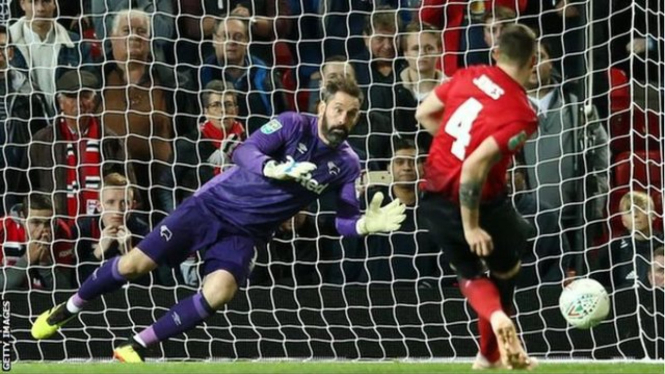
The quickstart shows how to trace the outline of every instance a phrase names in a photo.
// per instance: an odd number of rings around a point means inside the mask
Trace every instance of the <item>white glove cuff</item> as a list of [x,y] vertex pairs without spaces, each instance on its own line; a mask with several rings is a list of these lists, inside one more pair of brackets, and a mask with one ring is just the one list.
[[356,226],[356,230],[359,235],[366,235],[370,232],[368,232],[366,226],[365,217],[364,215],[357,221]]

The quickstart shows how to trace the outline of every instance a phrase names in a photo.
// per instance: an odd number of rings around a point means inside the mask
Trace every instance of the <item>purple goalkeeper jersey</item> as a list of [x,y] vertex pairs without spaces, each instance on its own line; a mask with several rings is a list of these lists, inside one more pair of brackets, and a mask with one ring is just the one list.
[[[360,215],[358,201],[355,190],[355,182],[360,173],[359,158],[345,141],[336,148],[329,147],[318,137],[318,121],[316,117],[292,112],[285,112],[255,131],[247,140],[234,151],[233,158],[235,166],[214,178],[194,194],[214,215],[236,227],[241,232],[262,238],[269,237],[278,226],[324,194],[334,191],[338,195],[336,226],[339,233],[345,236],[357,236],[356,223]],[[262,170],[268,160],[285,161],[288,155],[298,162],[308,161],[315,164],[318,168],[298,180],[277,180],[265,177]]]

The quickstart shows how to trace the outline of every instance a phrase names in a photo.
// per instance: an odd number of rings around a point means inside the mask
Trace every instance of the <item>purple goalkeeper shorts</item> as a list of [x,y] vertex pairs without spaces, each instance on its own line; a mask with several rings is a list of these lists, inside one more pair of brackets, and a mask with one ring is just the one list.
[[171,267],[175,267],[184,261],[192,252],[204,250],[204,276],[219,269],[229,271],[234,277],[239,287],[244,285],[251,270],[252,263],[255,253],[256,240],[245,235],[239,235],[234,228],[209,212],[199,201],[198,197],[189,197],[177,209],[161,222],[138,244],[138,248],[158,264],[165,263]]

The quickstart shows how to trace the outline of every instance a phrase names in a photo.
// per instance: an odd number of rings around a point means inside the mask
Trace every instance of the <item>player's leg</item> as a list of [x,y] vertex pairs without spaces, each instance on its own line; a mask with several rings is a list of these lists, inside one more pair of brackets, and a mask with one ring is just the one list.
[[204,270],[206,274],[201,291],[190,297],[183,300],[174,306],[163,316],[152,325],[138,334],[127,342],[114,349],[114,357],[124,362],[142,362],[144,358],[144,349],[194,328],[233,299],[239,285],[244,284],[251,269],[251,263],[254,253],[254,240],[248,237],[230,236],[223,238],[217,243],[206,250]]
[[498,346],[496,337],[492,328],[490,321],[480,316],[477,324],[480,337],[479,347],[479,351],[473,364],[472,369],[477,370],[500,368],[502,367],[500,353]]
[[114,351],[114,357],[122,362],[133,363],[143,362],[145,358],[145,352],[146,348],[171,337],[187,331],[198,325],[233,299],[238,288],[234,276],[226,270],[218,270],[205,277],[201,291],[181,301],[172,308],[152,325],[135,336],[127,342],[120,345]]
[[138,248],[134,248],[124,255],[116,257],[104,263],[92,274],[86,279],[77,293],[66,302],[58,305],[46,311],[40,315],[32,326],[31,333],[35,339],[45,339],[51,336],[85,307],[87,303],[104,294],[117,290],[127,282],[151,271],[159,264],[164,263],[171,265],[179,263],[189,252],[200,235],[197,231],[211,222],[211,218],[203,215],[197,205],[193,201],[184,204],[168,217],[139,243]]
[[104,263],[89,277],[85,281],[77,293],[70,297],[68,301],[60,304],[41,314],[34,323],[31,330],[32,336],[36,339],[45,339],[53,335],[57,330],[76,316],[90,300],[94,300],[99,296],[116,290],[126,283],[153,270],[158,265],[138,248],[134,248],[125,255],[116,257]]
[[480,347],[479,358],[473,367],[477,369],[493,368],[500,365],[497,343],[490,322],[493,314],[502,310],[500,294],[495,284],[485,276],[486,268],[480,259],[470,249],[464,238],[459,206],[444,200],[440,197],[428,194],[421,202],[418,213],[423,223],[436,243],[443,249],[451,264],[456,270],[461,291],[479,317],[478,327],[480,335]]
[[494,250],[485,260],[490,272],[491,279],[499,293],[503,311],[496,314],[490,322],[497,338],[502,360],[505,365],[512,368],[530,368],[535,366],[535,360],[528,357],[520,340],[517,335],[516,328],[510,317],[513,310],[513,302],[516,279],[519,273],[521,266],[520,258],[527,244],[526,223],[512,207],[510,203],[506,202],[480,213],[485,216],[485,220],[481,223],[492,237],[494,242]]

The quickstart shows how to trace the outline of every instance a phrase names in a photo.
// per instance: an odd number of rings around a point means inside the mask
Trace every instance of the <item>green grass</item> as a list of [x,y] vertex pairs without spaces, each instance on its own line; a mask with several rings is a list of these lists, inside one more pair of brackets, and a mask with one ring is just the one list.
[[[478,373],[470,369],[471,363],[432,363],[418,362],[414,363],[396,362],[309,362],[279,361],[271,362],[267,361],[255,362],[237,361],[239,362],[185,363],[153,363],[141,364],[99,363],[15,363],[12,368],[12,372],[19,373],[92,373],[213,373],[217,374],[230,373],[236,374],[249,373],[261,374],[266,373],[276,374],[297,373],[305,374],[326,373],[368,373],[385,374],[394,373]],[[665,373],[665,364],[628,363],[624,362],[610,363],[588,363],[548,362],[542,364],[530,373],[564,373],[568,374],[583,373],[602,373],[606,374],[623,373],[647,374],[654,373]],[[512,371],[496,371],[492,370],[491,373],[507,373]]]

